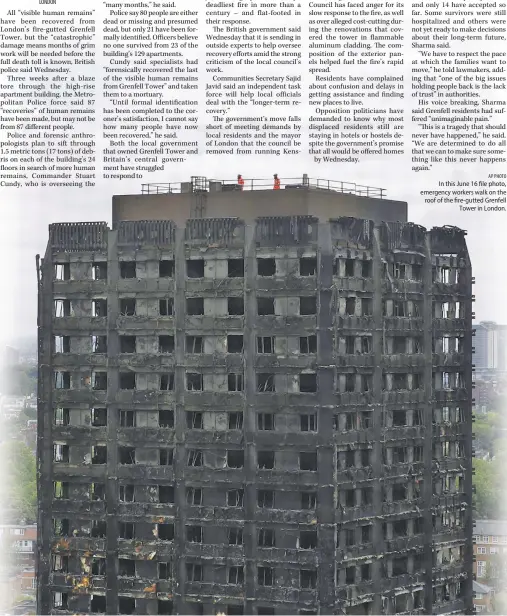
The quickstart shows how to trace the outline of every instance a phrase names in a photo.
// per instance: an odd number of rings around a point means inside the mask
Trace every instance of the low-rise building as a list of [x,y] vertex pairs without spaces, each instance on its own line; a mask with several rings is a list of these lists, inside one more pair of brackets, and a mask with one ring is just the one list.
[[501,588],[502,581],[504,577],[505,569],[504,563],[507,557],[507,520],[476,520],[474,530],[474,573],[477,581],[481,583],[485,583],[492,586],[497,589]]
[[490,586],[474,581],[473,584],[474,600],[474,604],[476,613],[492,613],[493,609],[492,601],[494,594],[494,590]]
[[35,559],[35,549],[37,538],[37,527],[34,523],[33,525],[0,525],[0,543],[5,560],[9,562],[12,566],[23,567],[34,567]]

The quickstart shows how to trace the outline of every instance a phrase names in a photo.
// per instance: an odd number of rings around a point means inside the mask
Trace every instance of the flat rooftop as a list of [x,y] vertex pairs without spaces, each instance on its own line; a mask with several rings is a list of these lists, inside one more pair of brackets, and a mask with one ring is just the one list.
[[[237,178],[229,180],[220,180],[210,179],[200,176],[193,176],[189,182],[167,183],[152,183],[142,184],[141,194],[161,194],[203,191],[212,192],[243,191],[258,191],[273,190],[274,178],[243,178],[244,184],[240,187]],[[306,174],[298,178],[285,178],[279,177],[281,190],[322,190],[381,199],[385,197],[387,191],[382,188],[363,185],[347,182],[323,179],[309,178]]]
[[314,178],[305,174],[298,178],[280,177],[280,190],[273,190],[274,178],[243,178],[244,184],[239,186],[237,178],[228,180],[209,179],[202,176],[193,176],[186,182],[142,184],[140,194],[128,195],[117,195],[113,197],[113,224],[122,221],[151,220],[172,220],[178,225],[184,225],[188,218],[208,218],[239,217],[247,223],[264,216],[285,216],[310,215],[325,221],[342,216],[370,219],[376,222],[407,222],[407,202],[388,199],[383,188],[342,181]]

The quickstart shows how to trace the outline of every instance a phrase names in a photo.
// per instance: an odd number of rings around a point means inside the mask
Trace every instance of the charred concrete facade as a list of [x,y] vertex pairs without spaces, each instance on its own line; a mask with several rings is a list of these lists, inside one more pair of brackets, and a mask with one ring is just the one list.
[[[472,613],[471,407],[472,279],[464,232],[452,227],[428,229],[406,222],[382,222],[382,199],[370,199],[371,218],[341,217],[340,194],[336,194],[336,217],[319,216],[319,191],[307,187],[296,194],[314,209],[312,214],[259,218],[241,202],[246,194],[235,194],[236,216],[172,220],[171,193],[163,206],[151,205],[154,219],[146,221],[143,199],[121,221],[118,196],[111,230],[105,223],[51,224],[47,251],[39,266],[39,484],[38,613],[181,614],[389,614]],[[261,199],[288,199],[288,191],[272,192]]]

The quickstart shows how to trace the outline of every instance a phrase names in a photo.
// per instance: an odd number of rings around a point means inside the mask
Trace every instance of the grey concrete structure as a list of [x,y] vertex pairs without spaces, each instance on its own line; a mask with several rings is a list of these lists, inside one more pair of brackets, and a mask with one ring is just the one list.
[[472,613],[471,421],[472,279],[464,232],[453,227],[426,229],[406,221],[405,203],[327,189],[304,178],[300,185],[279,190],[229,190],[203,180],[180,186],[182,192],[113,197],[113,223],[51,224],[47,251],[39,266],[39,470],[38,613],[181,614],[317,614]]
[[473,359],[477,372],[494,374],[507,371],[507,326],[498,324],[490,321],[480,321],[482,322],[472,324],[475,331]]

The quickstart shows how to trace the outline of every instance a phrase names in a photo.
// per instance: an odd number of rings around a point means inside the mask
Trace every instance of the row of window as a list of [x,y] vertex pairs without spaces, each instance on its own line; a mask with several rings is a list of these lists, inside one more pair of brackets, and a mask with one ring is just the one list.
[[[417,318],[422,316],[422,302],[407,300],[383,300],[383,317],[398,317]],[[337,313],[347,316],[373,316],[373,298],[350,296],[338,299]],[[461,302],[433,302],[433,317],[446,319],[463,318],[464,306]],[[287,316],[287,312],[277,309],[277,301],[275,297],[256,297],[256,312],[258,316]],[[294,306],[292,316],[309,316],[317,314],[317,296],[301,296],[293,299],[298,301],[298,306]],[[54,299],[54,317],[66,317],[77,316],[71,299]],[[205,299],[215,299],[200,297],[186,298],[186,315],[195,316],[205,315]],[[137,302],[135,298],[119,298],[119,312],[121,316],[139,316],[137,310]],[[227,297],[227,315],[233,316],[244,315],[245,307],[243,297]],[[107,317],[107,299],[103,298],[91,299],[91,317]],[[159,316],[174,316],[174,297],[158,299],[158,308]],[[283,297],[284,305],[288,299]]]
[[[399,446],[382,448],[382,463],[388,466],[400,464],[406,464],[423,461],[423,446]],[[372,465],[372,449],[359,449],[345,452],[337,452],[337,471],[349,468],[366,468]],[[433,444],[432,457],[436,459],[449,458],[462,458],[465,454],[464,441],[444,441]],[[142,464],[148,464],[153,465],[154,460],[147,461],[144,454],[142,459],[137,459],[135,447],[121,446],[118,449],[118,461],[119,465]],[[245,463],[244,450],[227,450],[223,462],[217,460],[218,468],[227,468],[234,469],[243,468]],[[271,470],[276,469],[276,451],[257,451],[257,469],[262,470]],[[299,457],[299,471],[317,471],[317,452],[300,452]],[[70,463],[70,446],[66,444],[55,443],[53,447],[53,462]],[[189,449],[187,453],[186,465],[190,467],[200,467],[205,466],[204,462],[205,450],[197,449]],[[94,445],[91,449],[90,464],[107,464],[107,445]],[[173,462],[173,449],[169,448],[156,449],[156,462],[160,466],[171,466]],[[217,452],[209,451],[210,456],[217,458]]]
[[[336,573],[336,584],[354,584],[372,579],[372,566],[370,562],[356,566],[350,566]],[[317,588],[317,569],[300,569],[299,574],[299,586],[301,590]],[[245,580],[245,571],[243,566],[228,566],[226,572],[225,583],[232,585],[243,585]],[[257,566],[257,585],[262,586],[275,586],[275,568],[269,567]],[[118,563],[119,577],[137,577],[136,560],[119,558]],[[203,565],[193,564],[186,564],[186,578],[188,582],[203,582]],[[172,562],[158,562],[158,580],[173,580]],[[92,575],[99,575],[103,576],[107,574],[106,565],[106,560],[102,558],[93,558],[92,563]],[[68,572],[68,564],[65,557],[58,557],[53,566],[60,567],[54,572]]]
[[[336,547],[350,548],[359,545],[371,544],[372,530],[371,525],[362,525],[358,534],[354,529],[348,529],[336,535]],[[411,535],[420,534],[423,528],[422,519],[417,518],[413,522],[409,520],[402,520],[384,525],[384,539],[404,537]],[[216,544],[216,528],[190,525],[185,525],[185,540],[190,543],[201,543]],[[318,534],[316,530],[300,530],[294,540],[294,549],[311,550],[319,547]],[[280,537],[274,528],[257,528],[257,546],[275,548]],[[226,544],[240,546],[244,545],[244,536],[243,528],[238,526],[226,528]],[[173,523],[155,525],[155,536],[164,541],[173,541],[175,536],[175,528]],[[66,520],[55,520],[54,527],[59,536],[68,532],[69,526]],[[104,523],[98,522],[91,528],[91,536],[101,536],[104,531]],[[120,537],[131,534],[131,522],[120,522]],[[284,539],[283,545],[287,549],[287,541]],[[205,532],[208,540],[205,542]],[[134,528],[134,538],[136,533]]]
[[487,535],[474,535],[474,541],[477,543],[491,543],[496,544],[498,543],[503,544],[507,544],[507,535],[503,536]]
[[[124,615],[133,614],[145,614],[145,606],[141,607],[138,612],[136,599],[129,596],[118,595],[118,607],[119,613]],[[243,604],[229,604],[220,606],[214,605],[213,613],[217,614],[223,614],[229,616],[239,616],[244,614],[244,609]],[[105,595],[90,595],[89,613],[98,614],[96,613],[105,614],[107,607]],[[65,610],[69,609],[69,593],[53,592],[53,608],[61,610]],[[174,613],[173,601],[169,600],[158,599],[156,603],[157,611],[152,613],[166,615],[170,615]],[[268,607],[258,606],[255,613],[261,616],[274,616],[276,612],[274,607]],[[366,603],[361,606],[360,612],[353,608],[353,611],[347,611],[348,614],[371,614],[370,609],[371,603]],[[192,602],[192,614],[204,616],[204,606],[202,603]],[[318,609],[300,609],[296,612],[300,615],[309,616],[318,614]],[[187,577],[188,581],[199,581],[194,580],[194,573],[187,570]],[[198,578],[200,574],[196,573],[195,577]]]
[[[424,596],[424,591],[420,589],[395,595],[392,599],[387,599],[384,606],[383,613],[389,613],[402,614],[423,608]],[[440,604],[458,599],[464,596],[466,588],[465,582],[450,582],[433,586],[432,604]],[[135,598],[118,595],[118,613],[125,614],[146,613],[138,610]],[[239,616],[245,613],[243,604],[214,605],[214,613],[230,616]],[[371,615],[373,603],[368,601],[345,607],[345,614],[357,616],[362,615]],[[198,564],[188,564],[186,571],[186,577],[188,582],[199,582],[204,580],[204,565]],[[89,613],[106,613],[106,597],[101,595],[90,595]],[[53,592],[53,608],[58,609],[69,609],[69,593]],[[172,601],[157,599],[157,614],[170,615],[174,613]],[[277,613],[274,607],[257,606],[256,614],[260,616],[273,616]],[[312,579],[312,570],[301,570],[299,582],[301,589],[304,582]],[[257,577],[261,576],[261,581],[268,580],[274,580],[276,574],[266,573],[259,568],[257,572]],[[192,603],[192,614],[204,615],[204,605],[200,603]],[[306,608],[297,610],[298,615],[310,616],[318,614],[318,610]],[[278,613],[287,613],[287,608],[278,608]],[[482,611],[483,606],[476,606],[476,611]],[[345,574],[345,578],[352,576],[351,572]],[[392,569],[400,565],[393,562]],[[268,585],[258,581],[259,585],[264,586]],[[232,579],[235,579],[236,573],[232,573]],[[234,580],[228,584],[235,584]],[[305,586],[306,589],[314,586]],[[140,609],[145,610],[145,605]],[[306,578],[303,583],[303,576]]]
[[[424,389],[423,373],[415,372],[383,373],[382,391],[410,391]],[[373,377],[372,373],[338,373],[336,387],[337,393],[359,393],[372,391]],[[187,391],[219,391],[214,384],[216,374],[206,375],[200,372],[185,372],[185,386]],[[434,387],[439,390],[452,390],[466,387],[464,373],[444,371],[433,374]],[[289,392],[312,393],[318,392],[318,381],[316,372],[306,372],[295,375],[291,375],[294,379],[294,388]],[[147,389],[146,373],[119,372],[119,389],[124,390]],[[261,393],[275,393],[279,391],[275,373],[256,373],[256,392]],[[86,377],[84,384],[97,391],[106,391],[108,386],[106,371],[93,371],[90,377]],[[72,381],[70,372],[57,370],[54,374],[54,388],[59,389],[75,389],[76,385]],[[242,373],[228,373],[227,378],[227,392],[244,392],[244,377]],[[158,374],[158,391],[174,391],[175,383],[174,372]],[[287,387],[284,387],[283,392],[288,393]],[[140,388],[141,382],[146,386]]]
[[[423,342],[421,337],[391,336],[384,339],[383,354],[419,354],[423,352]],[[339,351],[348,354],[371,354],[373,350],[373,337],[369,335],[365,336],[346,335],[337,337],[336,344]],[[215,349],[211,346],[213,339],[209,337],[197,335],[185,335],[185,353],[190,354],[212,353]],[[464,342],[463,337],[445,336],[432,340],[432,351],[442,353],[463,352]],[[128,354],[150,352],[137,343],[144,338],[133,335],[119,335],[120,353]],[[79,352],[85,352],[82,345],[83,337],[53,336],[53,351],[57,353],[72,353],[72,340],[76,340],[79,344]],[[277,344],[276,336],[257,336],[256,350],[258,354],[280,354],[281,350]],[[224,337],[225,344],[223,351],[229,353],[244,353],[244,334],[229,334]],[[299,344],[299,354],[317,353],[317,335],[295,337]],[[156,351],[162,354],[175,352],[175,335],[159,335]],[[90,339],[92,352],[100,354],[107,353],[107,335],[92,335]]]
[[[119,501],[124,503],[135,502],[155,502],[167,504],[174,504],[175,493],[173,485],[138,486],[122,483],[119,487]],[[423,479],[417,479],[410,483],[398,483],[382,486],[381,498],[383,502],[398,502],[409,500],[410,494],[413,499],[419,498],[422,494]],[[276,502],[277,490],[257,489],[257,507],[265,509],[291,509],[291,506],[282,493],[278,496],[283,498],[279,506]],[[304,490],[298,493],[299,498],[298,505],[293,504],[292,509],[297,510],[314,510],[317,505],[317,492]],[[244,508],[244,488],[226,490],[224,504],[228,507]],[[186,487],[186,501],[188,505],[197,506],[203,506],[205,490],[199,487]],[[58,481],[54,485],[54,498],[66,500],[71,498],[71,483]],[[105,483],[95,483],[87,486],[91,501],[105,501]],[[356,488],[347,489],[341,491],[345,496],[341,501],[347,506],[355,506],[356,498]],[[371,494],[370,488],[358,488],[361,501],[368,502]],[[455,490],[462,490],[461,479],[458,478]],[[356,542],[347,542],[347,545],[352,545]],[[212,502],[216,507],[216,498]]]
[[[390,523],[383,523],[383,535],[385,541],[419,535],[424,532],[424,518],[415,518],[408,520],[400,520]],[[372,538],[372,525],[363,525],[356,529],[347,529],[336,535],[336,547],[345,549],[361,545],[371,544]],[[453,548],[433,549],[433,567],[440,567],[459,562],[463,559],[464,551],[463,545]],[[319,547],[318,534],[316,530],[301,530],[295,540],[294,549],[305,550],[314,550]],[[276,539],[277,535],[274,528],[259,528],[257,532],[256,542],[258,547],[276,548]],[[175,538],[175,523],[159,523],[154,526],[153,535],[161,541],[172,542]],[[185,530],[185,538],[188,543],[203,543],[204,531],[203,527],[198,525],[186,525]],[[227,532],[227,545],[242,546],[244,541],[243,528],[239,527],[228,527]],[[135,522],[120,522],[118,526],[119,538],[128,540],[137,538]],[[55,536],[68,536],[70,532],[70,524],[68,519],[54,519],[53,524]],[[103,521],[92,521],[90,536],[97,538],[105,538],[108,525]],[[136,575],[134,560],[129,560],[129,570],[122,575]],[[206,528],[207,534],[215,537],[214,529]],[[408,563],[408,556],[403,559]],[[288,548],[284,542],[284,550]],[[352,579],[347,583],[355,583]],[[213,545],[214,541],[207,544]]]
[[[362,581],[368,581],[372,579],[372,562],[352,564],[336,570],[336,585],[356,584]],[[409,558],[404,556],[390,558],[382,563],[385,573],[391,577],[395,577],[406,574],[409,569]],[[262,586],[275,586],[277,567],[257,566],[257,585]],[[316,569],[299,569],[299,585],[301,589],[315,589],[317,585],[318,574]],[[205,565],[198,563],[186,563],[186,582],[201,582],[205,581],[204,573]],[[225,583],[232,584],[243,584],[245,579],[243,566],[228,566],[226,574]],[[118,558],[118,564],[119,576],[124,577],[136,577],[136,560]],[[172,562],[158,562],[158,579],[163,580],[173,579]],[[91,564],[92,575],[107,575],[105,559],[94,557]],[[53,571],[65,573],[68,569],[68,557],[58,555],[53,558],[53,567],[59,567]],[[413,570],[418,571],[422,569],[423,563],[423,556],[417,553],[413,560]]]
[[[186,335],[185,340],[185,353],[190,354],[201,354],[206,352],[205,342],[206,336]],[[120,353],[129,354],[140,352],[138,342],[139,337],[132,335],[119,335]],[[244,336],[240,334],[230,334],[225,337],[226,344],[223,350],[229,353],[242,353],[244,349]],[[257,354],[274,354],[276,341],[274,336],[257,336]],[[317,347],[317,335],[296,337],[299,343],[299,352],[303,354],[316,353]],[[162,354],[175,352],[175,335],[158,335],[157,352]],[[53,336],[53,350],[57,353],[71,353],[71,336]],[[90,337],[91,343],[91,349],[93,353],[107,353],[107,335],[93,335]],[[82,345],[83,336],[74,338]]]
[[[197,430],[221,429],[238,430],[243,428],[243,411],[230,411],[225,413],[194,411],[185,411],[186,428]],[[117,410],[119,427],[138,427],[138,415],[142,418],[142,423],[139,427],[147,427],[146,414],[156,414],[156,427],[173,429],[175,425],[175,418],[174,411],[169,409],[164,409],[156,411]],[[373,411],[351,411],[333,415],[333,429],[339,431],[352,431],[368,429],[373,426]],[[423,425],[423,412],[419,409],[411,411],[399,410],[387,411],[382,414],[382,427],[394,427],[419,426]],[[463,423],[465,419],[464,409],[445,406],[440,408],[433,408],[433,424],[446,423]],[[257,412],[257,429],[261,431],[274,431],[277,427],[277,414],[270,412]],[[318,428],[318,412],[298,414],[300,432],[316,432]],[[91,409],[91,426],[96,427],[107,427],[108,417],[106,408],[96,407]],[[70,408],[56,408],[54,412],[54,425],[70,425]],[[286,421],[283,427],[287,427]]]
[[498,547],[490,547],[488,552],[488,548],[482,546],[478,546],[476,552],[477,554],[484,555],[488,553],[491,554],[501,554],[499,553],[507,554],[507,547],[500,548]]
[[[372,540],[372,526],[367,523],[357,527],[344,530],[336,534],[336,547],[345,549],[356,546],[370,544]],[[385,524],[383,530],[385,539],[408,536],[410,523],[411,534],[421,534],[423,527],[422,519],[417,518],[412,521],[406,520]],[[316,530],[301,530],[295,538],[294,549],[309,550],[318,548],[318,534]],[[90,536],[94,538],[105,538],[108,524],[102,520],[92,520],[89,528],[84,527],[73,531],[73,536]],[[154,524],[152,535],[163,541],[173,542],[175,537],[175,524],[170,522]],[[257,546],[262,547],[276,547],[276,530],[272,528],[258,528],[257,533]],[[243,528],[239,526],[225,528],[225,544],[239,546],[244,545],[244,539]],[[136,523],[120,521],[118,525],[119,539],[141,539]],[[204,533],[204,527],[197,525],[187,525],[185,532],[186,541],[192,543],[203,543]],[[58,518],[53,520],[53,527],[55,536],[70,536],[71,532],[70,520],[66,518]],[[216,544],[216,529],[208,528],[206,530],[212,540],[208,544]],[[146,532],[145,524],[141,525]]]
[[[136,486],[143,491],[149,490],[151,499],[159,503],[174,504],[175,490],[174,485],[156,485],[154,486]],[[140,498],[135,485],[131,484],[119,484],[119,501],[124,503],[131,502],[147,502],[147,498]],[[225,491],[224,506],[244,508],[244,488],[236,488]],[[275,509],[276,490],[257,489],[257,504],[259,508]],[[300,491],[299,496],[299,509],[306,510],[314,510],[317,505],[317,491]],[[202,506],[204,492],[203,488],[193,487],[186,487],[186,501],[188,505]],[[70,484],[66,482],[54,482],[54,498],[59,499],[70,499]],[[91,500],[100,501],[105,500],[105,483],[95,483],[88,486]]]
[[[373,274],[373,261],[368,259],[337,259],[333,260],[333,275],[343,277],[371,278]],[[384,277],[417,281],[422,281],[422,264],[406,264],[397,262],[383,263]],[[460,269],[447,266],[432,266],[433,281],[448,284],[458,282]],[[277,275],[276,258],[256,258],[256,275],[262,277],[271,277]],[[302,257],[297,260],[297,271],[292,272],[304,277],[317,275],[317,257]],[[206,259],[187,259],[185,270],[187,278],[205,278]],[[232,258],[227,260],[227,278],[245,277],[244,259]],[[120,278],[125,279],[135,279],[138,275],[138,264],[134,261],[119,261]],[[175,274],[175,261],[168,259],[158,260],[158,278],[173,278]],[[54,264],[54,280],[63,281],[71,279],[71,263]],[[107,262],[99,262],[92,265],[92,280],[107,280]],[[212,263],[219,264],[219,260],[213,259]],[[146,272],[146,262],[142,263]],[[288,274],[284,271],[278,275]]]
[[[200,467],[205,466],[204,459],[206,455],[215,459],[216,468],[227,468],[234,469],[243,468],[245,464],[245,453],[242,449],[227,450],[220,460],[219,452],[213,450],[187,449],[186,465],[190,467]],[[118,446],[118,463],[122,465],[137,464],[145,464],[165,466],[171,466],[173,462],[173,448],[152,449],[155,458],[146,459],[146,449],[142,449],[142,459],[137,459],[136,447],[128,446]],[[423,461],[423,445],[401,446],[383,447],[382,452],[383,464],[390,466],[394,464],[405,464]],[[336,458],[338,471],[349,468],[365,468],[372,465],[372,449],[364,448],[359,449],[337,452]],[[465,450],[463,441],[444,441],[433,444],[433,458],[463,457]],[[277,451],[257,451],[257,468],[261,470],[277,469]],[[317,452],[300,452],[298,469],[302,471],[318,471]],[[54,443],[53,448],[53,462],[70,463],[70,446],[63,443]],[[93,464],[107,464],[107,445],[92,445],[90,461]],[[284,455],[285,451],[280,451],[278,455]]]
[[[244,467],[245,455],[244,450],[230,450],[225,453],[224,467],[235,469]],[[317,452],[300,452],[299,457],[299,470],[306,471],[317,471]],[[126,465],[140,463],[136,459],[136,447],[120,446],[118,450],[118,464]],[[70,445],[56,442],[53,446],[53,462],[70,463]],[[257,456],[257,465],[259,469],[274,469],[276,456],[274,451],[258,451]],[[200,449],[187,449],[186,465],[190,467],[199,467],[204,466],[204,459],[205,451]],[[91,464],[107,464],[107,445],[93,445],[91,449]],[[158,465],[163,466],[172,466],[174,457],[174,451],[171,447],[152,450],[157,453]],[[210,454],[216,456],[216,451]]]
[[[174,485],[150,485],[150,486],[121,483],[119,487],[119,501],[124,503],[133,502],[149,502],[173,504],[175,496]],[[279,506],[275,504],[277,490],[257,489],[257,506],[265,509],[312,510],[317,507],[317,491],[304,490],[297,493],[299,500],[293,498],[289,500],[286,495],[280,494],[282,500]],[[383,503],[408,501],[422,497],[423,479],[417,478],[407,483],[394,483],[381,486],[381,499]],[[433,495],[464,493],[464,481],[462,475],[447,475],[444,477],[433,480]],[[369,488],[346,488],[339,491],[345,497],[338,500],[346,506],[355,506],[357,495],[363,503],[368,501],[371,493]],[[225,491],[224,506],[244,508],[244,488],[237,488]],[[199,506],[205,504],[204,497],[206,490],[200,487],[186,487],[186,501],[188,505]],[[71,490],[72,484],[68,482],[56,481],[53,485],[54,498],[66,500],[72,498]],[[105,483],[94,483],[86,486],[91,501],[105,501]],[[454,516],[456,512],[450,510],[433,516],[434,525],[445,527],[454,525]],[[217,506],[216,495],[214,492],[213,497],[207,504]]]

